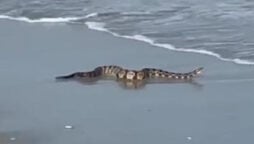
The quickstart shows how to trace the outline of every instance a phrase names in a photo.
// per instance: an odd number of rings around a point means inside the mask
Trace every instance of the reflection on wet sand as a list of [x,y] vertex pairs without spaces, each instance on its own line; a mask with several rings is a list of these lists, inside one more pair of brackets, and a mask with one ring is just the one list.
[[[137,80],[133,81],[127,80],[116,80],[116,81],[121,88],[126,89],[141,89],[145,87],[146,85],[153,84],[190,84],[196,87],[201,88],[203,85],[199,83],[194,80],[166,80],[158,79],[156,80]],[[77,79],[59,80],[55,80],[58,82],[75,81],[80,83],[84,85],[93,85],[98,84],[100,83],[96,83],[100,80],[113,80],[115,79],[103,78],[102,78],[84,79],[86,78],[82,79]]]

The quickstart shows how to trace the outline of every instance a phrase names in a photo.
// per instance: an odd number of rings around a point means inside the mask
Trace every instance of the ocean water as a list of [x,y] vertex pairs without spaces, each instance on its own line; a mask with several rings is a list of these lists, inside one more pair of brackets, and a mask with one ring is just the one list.
[[234,62],[240,64],[254,65],[254,0],[174,0],[155,0],[151,1],[145,0],[0,0],[0,18],[24,21],[31,23],[42,22],[49,22],[54,23],[61,22],[73,24],[74,23],[83,24],[92,29],[109,32],[115,36],[143,41],[161,48],[165,48],[178,51],[192,52],[214,56],[222,60]]

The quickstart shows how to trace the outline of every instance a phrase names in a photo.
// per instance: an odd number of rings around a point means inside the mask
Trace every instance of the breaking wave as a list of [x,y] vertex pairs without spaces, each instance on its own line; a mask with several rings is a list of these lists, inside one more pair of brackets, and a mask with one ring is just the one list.
[[175,51],[184,52],[189,52],[203,54],[212,56],[216,57],[221,60],[226,61],[233,62],[237,64],[254,65],[254,62],[249,61],[245,60],[237,59],[229,59],[221,57],[219,54],[210,51],[198,49],[193,49],[179,48],[175,48],[173,45],[165,43],[157,43],[153,40],[145,36],[141,35],[136,35],[130,36],[120,35],[116,33],[112,32],[105,28],[105,24],[104,23],[94,22],[87,22],[85,23],[88,27],[89,28],[95,30],[107,32],[115,36],[124,38],[136,40],[145,42],[150,44],[154,46],[160,47]]
[[50,18],[46,18],[32,19],[25,17],[13,17],[5,15],[0,15],[0,19],[6,19],[20,21],[31,23],[62,23],[76,21],[78,20],[92,17],[97,16],[97,13],[92,13],[90,14],[89,14],[83,17],[64,17]]
[[[232,59],[226,58],[220,57],[222,56],[218,54],[213,52],[201,49],[191,49],[181,48],[177,48],[170,44],[166,43],[158,43],[154,41],[154,40],[142,35],[135,35],[131,36],[125,35],[120,35],[116,33],[110,31],[106,28],[105,27],[106,24],[105,23],[95,22],[87,22],[89,21],[85,22],[85,23],[89,29],[106,32],[112,34],[113,36],[125,38],[145,42],[154,46],[155,46],[168,49],[170,50],[182,52],[189,52],[203,54],[213,56],[221,60],[226,61],[233,62],[237,64],[252,65],[254,65],[254,62],[246,60],[236,59],[238,58]],[[0,15],[0,19],[6,19],[20,21],[31,23],[61,23],[74,22],[80,20],[87,19],[89,18],[98,16],[98,13],[92,13],[82,17],[66,17],[48,18],[30,19],[26,17],[13,17],[5,15]]]

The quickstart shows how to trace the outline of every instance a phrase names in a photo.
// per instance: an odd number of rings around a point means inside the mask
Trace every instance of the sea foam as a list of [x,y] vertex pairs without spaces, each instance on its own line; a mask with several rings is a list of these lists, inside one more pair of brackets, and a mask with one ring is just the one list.
[[13,17],[2,15],[0,15],[0,19],[6,19],[13,20],[22,21],[30,23],[55,23],[64,22],[68,22],[80,19],[80,18],[73,17],[69,17],[63,18],[62,17],[56,18],[46,18],[34,19],[30,19],[26,17]]
[[32,19],[25,17],[15,17],[4,15],[0,15],[0,19],[6,19],[20,21],[31,23],[62,23],[76,21],[82,19],[94,17],[98,15],[97,13],[92,13],[85,16],[81,17],[62,17],[50,18],[46,18]]
[[253,62],[246,60],[236,59],[238,58],[232,59],[226,58],[220,57],[222,56],[218,54],[210,51],[199,49],[193,49],[181,48],[177,48],[170,44],[164,43],[157,43],[153,40],[145,36],[141,35],[125,36],[127,35],[120,35],[116,33],[110,31],[106,28],[105,27],[106,24],[105,23],[93,22],[85,22],[86,25],[91,29],[100,31],[107,32],[115,36],[129,39],[136,40],[148,43],[154,46],[155,46],[168,49],[170,50],[182,52],[187,52],[203,54],[216,57],[217,58],[224,61],[232,62],[238,64],[250,65],[254,65],[254,62]]
[[[124,38],[141,41],[144,42],[151,44],[151,45],[159,47],[164,48],[175,51],[184,52],[189,52],[203,54],[213,56],[219,59],[224,61],[233,62],[237,64],[252,65],[254,65],[254,62],[246,60],[237,59],[237,58],[234,59],[224,58],[220,55],[216,53],[210,51],[199,49],[193,49],[181,48],[177,48],[170,44],[166,43],[158,43],[151,39],[145,36],[141,35],[135,35],[131,36],[125,35],[120,35],[116,33],[112,32],[105,27],[106,25],[105,23],[97,22],[85,22],[85,23],[89,29],[100,31],[107,32],[113,35],[114,36]],[[91,13],[87,15],[82,17],[66,17],[48,18],[30,19],[26,17],[13,17],[5,15],[0,15],[0,19],[7,19],[11,20],[22,21],[30,23],[62,23],[76,21],[83,19],[85,19],[98,16],[98,13]]]

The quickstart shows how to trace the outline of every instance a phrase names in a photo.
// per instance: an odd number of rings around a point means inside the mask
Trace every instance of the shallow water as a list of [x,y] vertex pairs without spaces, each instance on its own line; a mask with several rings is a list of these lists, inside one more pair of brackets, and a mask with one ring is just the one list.
[[0,18],[4,18],[20,20],[30,22],[67,22],[83,24],[88,24],[95,29],[99,30],[103,29],[112,32],[117,35],[126,36],[137,39],[137,35],[143,38],[138,40],[146,41],[149,40],[151,45],[152,44],[169,49],[189,52],[193,52],[212,55],[223,60],[231,61],[242,64],[254,64],[254,30],[252,27],[254,23],[254,2],[249,0],[224,0],[223,2],[218,0],[194,0],[190,1],[184,0],[157,0],[153,1],[139,0],[120,0],[116,1],[112,0],[59,0],[55,1],[47,0],[39,0],[35,1],[29,0],[2,0],[0,3]]

